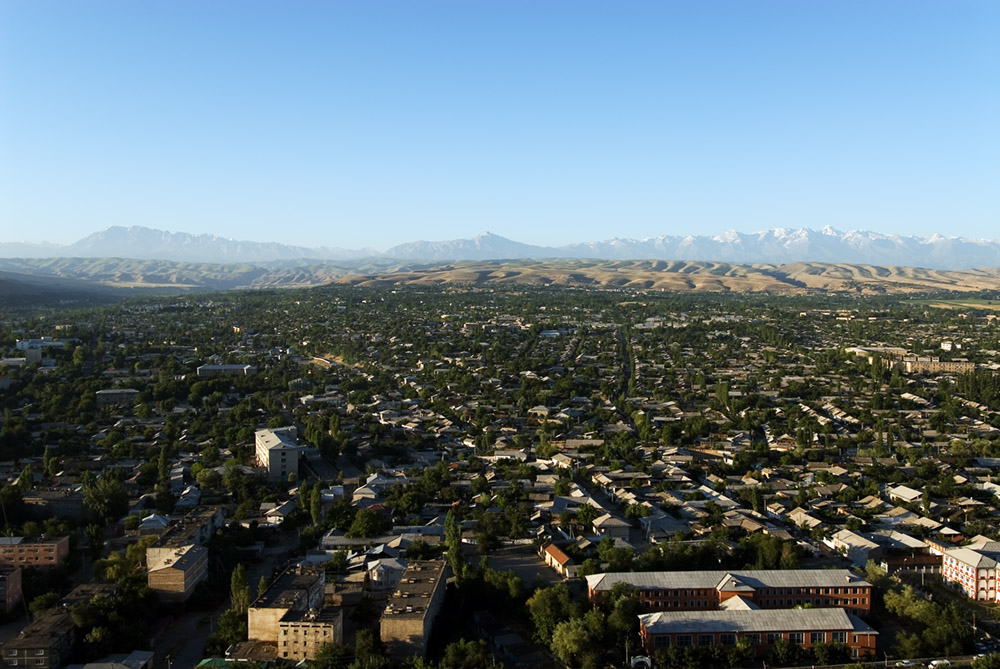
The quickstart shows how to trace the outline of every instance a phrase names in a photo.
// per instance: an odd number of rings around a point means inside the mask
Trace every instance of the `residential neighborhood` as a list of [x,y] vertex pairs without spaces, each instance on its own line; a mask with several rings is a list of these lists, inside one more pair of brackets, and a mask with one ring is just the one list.
[[0,309],[0,468],[4,531],[0,541],[0,583],[6,624],[0,627],[0,653],[6,666],[90,667],[279,666],[341,667],[620,666],[624,656],[654,667],[789,666],[963,658],[989,651],[1000,628],[1000,498],[1000,329],[991,310],[943,309],[909,298],[730,296],[511,287],[329,288],[137,297],[106,307],[58,310]]

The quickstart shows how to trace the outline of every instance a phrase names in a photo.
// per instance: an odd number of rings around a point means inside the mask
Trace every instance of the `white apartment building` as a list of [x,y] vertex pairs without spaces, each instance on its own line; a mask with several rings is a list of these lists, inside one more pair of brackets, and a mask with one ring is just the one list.
[[958,584],[969,597],[976,600],[995,602],[999,601],[997,587],[997,566],[1000,559],[1000,542],[985,541],[980,543],[958,548],[949,549],[944,552],[942,564],[942,576],[947,580]]
[[258,465],[266,469],[268,480],[275,481],[287,480],[290,474],[294,473],[298,477],[298,464],[300,449],[295,440],[296,428],[290,427],[257,430],[255,434],[255,452]]

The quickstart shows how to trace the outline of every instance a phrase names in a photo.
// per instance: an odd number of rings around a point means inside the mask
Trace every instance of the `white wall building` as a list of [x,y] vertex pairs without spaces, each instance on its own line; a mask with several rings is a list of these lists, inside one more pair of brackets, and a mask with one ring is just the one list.
[[298,464],[300,449],[295,440],[296,431],[294,427],[258,430],[255,434],[255,452],[258,465],[266,469],[268,480],[275,481],[287,480],[289,475],[293,473],[298,477]]

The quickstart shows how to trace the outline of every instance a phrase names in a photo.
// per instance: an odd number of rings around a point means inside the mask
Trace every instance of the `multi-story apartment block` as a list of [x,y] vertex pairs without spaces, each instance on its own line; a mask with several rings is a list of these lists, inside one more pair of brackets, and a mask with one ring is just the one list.
[[380,626],[381,638],[389,655],[397,660],[414,656],[424,657],[433,622],[443,602],[445,591],[445,572],[447,563],[443,560],[432,560],[422,561],[414,560],[409,562],[397,589],[389,599],[381,618]]
[[967,596],[976,600],[993,602],[1000,601],[997,585],[997,571],[1000,560],[1000,542],[986,541],[973,545],[945,550],[942,559],[942,577],[960,586]]
[[256,367],[246,364],[207,364],[199,366],[196,370],[197,376],[203,378],[208,378],[220,376],[251,376],[257,373]]
[[0,565],[19,567],[31,566],[42,567],[53,567],[62,565],[69,556],[69,537],[48,538],[44,537],[27,538],[23,537],[0,537]]
[[139,395],[139,391],[135,389],[121,388],[115,388],[96,391],[95,395],[97,407],[100,408],[117,405],[122,406],[130,406],[134,405]]
[[110,584],[86,584],[77,587],[60,601],[60,605],[51,608],[0,647],[0,658],[4,667],[30,667],[34,669],[47,669],[64,666],[68,661],[79,636],[71,614],[71,608],[74,603],[89,600],[96,595],[113,595],[117,590],[117,586]]
[[208,554],[207,543],[216,530],[224,524],[224,514],[221,506],[205,506],[194,509],[177,524],[166,531],[154,546],[147,548],[146,557],[148,586],[166,601],[186,601],[193,593],[198,583],[206,579],[208,574]]
[[297,622],[302,624],[297,633],[304,641],[312,628],[307,625],[304,614],[310,611],[319,612],[323,607],[325,588],[325,570],[319,566],[299,566],[282,573],[248,608],[248,636],[250,640],[278,644],[278,658],[293,658],[296,650],[300,651],[309,647],[289,645],[280,642],[289,640],[291,626],[282,627],[282,622]]
[[255,452],[258,465],[266,469],[268,480],[275,481],[287,480],[290,474],[298,475],[298,461],[301,450],[295,441],[296,431],[294,427],[257,430],[255,434]]
[[867,615],[871,609],[871,584],[855,576],[849,570],[801,569],[797,570],[771,570],[603,573],[587,576],[588,595],[593,602],[617,583],[624,583],[637,588],[643,608],[648,611],[684,611],[717,609],[729,599],[738,596],[762,609],[792,608],[798,606],[809,606],[817,608],[842,608],[857,615]]

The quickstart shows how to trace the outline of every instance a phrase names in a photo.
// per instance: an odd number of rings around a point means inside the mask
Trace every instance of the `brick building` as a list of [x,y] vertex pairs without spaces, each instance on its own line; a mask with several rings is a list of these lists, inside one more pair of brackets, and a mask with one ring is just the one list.
[[42,537],[29,538],[21,537],[0,537],[0,565],[20,567],[30,566],[43,567],[53,567],[62,565],[69,556],[69,537],[46,538]]
[[178,523],[167,530],[154,545],[147,548],[146,556],[147,568],[147,585],[166,601],[186,601],[193,593],[198,583],[206,579],[208,574],[208,553],[207,544],[212,535],[224,525],[224,514],[221,506],[203,506],[192,510]]
[[778,638],[806,649],[821,643],[841,643],[850,649],[852,657],[859,658],[874,654],[877,632],[858,618],[839,608],[815,609],[783,609],[775,610],[749,609],[730,611],[672,611],[639,615],[642,642],[647,654],[673,647],[734,648],[740,639],[748,639],[756,656],[765,655]]
[[790,608],[806,605],[817,608],[843,608],[856,615],[867,615],[871,609],[871,584],[842,569],[794,570],[768,570],[604,573],[587,576],[588,596],[593,602],[617,583],[624,583],[637,588],[644,609],[648,611],[665,611],[715,610],[732,597],[739,596],[762,609]]

